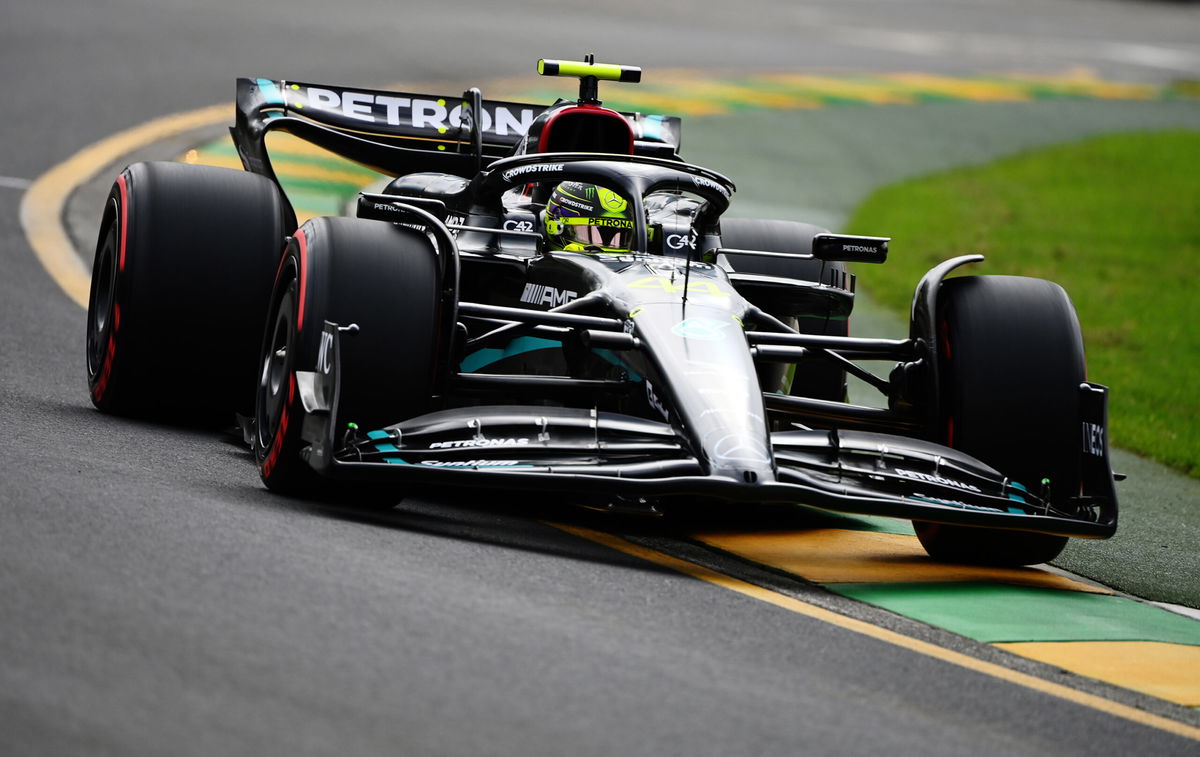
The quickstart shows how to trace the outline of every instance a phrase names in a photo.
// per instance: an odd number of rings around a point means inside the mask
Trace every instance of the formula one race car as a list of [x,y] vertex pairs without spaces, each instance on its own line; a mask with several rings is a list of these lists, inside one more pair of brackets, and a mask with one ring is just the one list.
[[[856,284],[845,263],[884,263],[888,239],[834,234],[804,223],[723,218],[735,188],[729,178],[681,160],[679,118],[608,110],[598,100],[598,81],[639,81],[638,68],[595,63],[540,60],[540,74],[580,77],[580,98],[544,106],[484,100],[476,88],[456,98],[258,79],[239,79],[233,138],[246,171],[172,163],[136,163],[118,176],[103,216],[93,270],[87,353],[92,401],[104,411],[162,418],[241,414],[264,481],[272,490],[301,494],[332,484],[352,498],[356,481],[407,492],[462,486],[537,491],[577,504],[648,512],[698,501],[791,503],[834,511],[911,519],[928,553],[941,560],[1028,565],[1056,557],[1069,537],[1108,538],[1116,529],[1117,505],[1106,441],[1106,388],[1086,381],[1080,329],[1070,300],[1057,284],[1002,275],[945,279],[951,270],[982,256],[956,257],[930,270],[915,288],[908,339],[853,338],[846,333]],[[273,172],[265,137],[284,131],[394,178],[380,191],[359,196],[355,217],[321,217],[300,225]],[[886,408],[847,403],[847,374],[880,391]],[[863,368],[870,360],[893,364],[885,379]]]

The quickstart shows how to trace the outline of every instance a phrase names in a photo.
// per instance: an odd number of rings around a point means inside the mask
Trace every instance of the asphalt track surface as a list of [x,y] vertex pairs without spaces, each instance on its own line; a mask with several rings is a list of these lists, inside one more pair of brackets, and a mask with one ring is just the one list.
[[394,3],[299,3],[266,7],[149,2],[45,2],[0,10],[0,56],[7,81],[4,151],[0,152],[0,445],[0,747],[7,754],[291,753],[575,754],[1054,754],[1195,753],[1194,739],[890,643],[680,573],[545,524],[551,518],[630,532],[635,541],[689,557],[777,591],[1017,671],[1195,726],[1195,714],[1042,667],[674,541],[672,527],[604,522],[523,503],[407,501],[389,514],[367,517],[273,496],[262,490],[244,452],[215,434],[102,417],[88,404],[82,375],[83,313],[51,281],[30,252],[16,214],[24,184],[85,145],[150,118],[230,99],[234,76],[255,74],[376,86],[399,80],[470,82],[500,72],[525,72],[537,56],[572,58],[589,51],[646,66],[711,67],[714,46],[729,69],[814,68],[971,72],[1089,65],[1108,77],[1154,81],[1197,72],[1196,17],[1190,6],[1088,2],[972,3],[689,4],[688,13],[619,2],[567,12],[563,3],[529,2],[499,18],[491,2],[402,10]]

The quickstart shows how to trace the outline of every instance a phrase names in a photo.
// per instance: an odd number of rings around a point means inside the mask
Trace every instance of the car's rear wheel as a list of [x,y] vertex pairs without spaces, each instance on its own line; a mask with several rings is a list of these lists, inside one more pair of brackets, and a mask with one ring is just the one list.
[[140,163],[129,166],[118,178],[107,197],[94,259],[87,322],[87,375],[92,402],[101,411],[169,420],[232,422],[235,412],[249,413],[253,406],[253,375],[268,295],[285,237],[286,206],[277,187],[265,177],[229,169],[173,163]]
[[[1086,365],[1079,323],[1071,301],[1061,286],[1045,280],[1006,276],[959,277],[943,282],[938,298],[939,364],[942,442],[976,457],[1032,491],[1048,491],[1054,504],[1061,507],[1079,492],[1079,385],[1086,379]],[[1045,562],[1057,556],[1066,544],[1066,537],[1034,533],[916,522],[914,527],[929,555],[945,561],[988,564],[1023,565]]]
[[[722,219],[721,224],[722,247],[772,252],[811,254],[813,237],[828,230],[814,225],[793,221],[748,219]],[[738,261],[738,271],[829,284],[844,281],[846,269],[844,262],[831,262],[760,257],[748,257]],[[790,389],[791,395],[843,402],[846,396],[846,372],[833,362],[814,360],[796,366]],[[849,319],[824,317],[817,314],[795,314],[795,327],[799,333],[845,337],[849,332]]]
[[316,370],[324,322],[358,326],[357,332],[340,337],[340,388],[339,423],[354,422],[365,433],[419,414],[430,408],[437,351],[444,346],[439,337],[439,286],[436,254],[430,241],[417,231],[383,222],[344,218],[318,218],[306,223],[289,243],[276,279],[260,355],[253,444],[262,480],[272,490],[295,495],[329,492],[329,488],[299,455],[306,443],[300,436],[303,412],[294,372]]

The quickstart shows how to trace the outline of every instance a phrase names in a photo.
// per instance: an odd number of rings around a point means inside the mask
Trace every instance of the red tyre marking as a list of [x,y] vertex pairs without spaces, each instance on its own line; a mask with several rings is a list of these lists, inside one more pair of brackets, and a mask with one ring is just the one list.
[[289,423],[290,408],[295,397],[295,377],[293,373],[289,379],[288,399],[283,409],[278,426],[273,437],[271,446],[262,466],[262,474],[264,478],[270,478],[282,448],[283,441],[287,431]]
[[941,345],[943,353],[946,359],[950,359],[952,355],[951,347],[948,335],[948,325],[946,319],[942,318],[939,325],[941,336]]
[[305,310],[306,292],[307,266],[307,243],[306,236],[303,229],[298,229],[295,236],[298,244],[300,262],[299,281],[299,301],[297,311],[297,332],[302,328]]
[[112,368],[115,351],[115,338],[120,322],[120,311],[119,304],[114,304],[113,323],[108,342],[106,346],[104,360],[98,380],[92,392],[94,401],[100,401],[106,392]]
[[117,178],[116,182],[118,186],[120,198],[120,211],[121,215],[120,224],[119,247],[119,265],[118,270],[123,271],[125,267],[128,215],[127,184],[125,175],[121,174]]
[[287,261],[287,245],[285,244],[284,254],[281,256],[277,270],[275,280],[278,280],[282,272]]
[[[947,362],[951,359],[952,351],[948,330],[948,322],[944,317],[939,320],[939,329],[941,350],[944,358]],[[954,448],[954,433],[955,429],[953,416],[948,415],[946,419],[946,446]]]
[[[104,359],[96,385],[92,388],[92,396],[94,401],[100,401],[106,393],[112,370],[115,353],[116,337],[120,324],[120,308],[119,303],[115,302],[116,294],[116,286],[114,282],[113,293],[113,321],[105,351]],[[128,212],[127,214],[128,198],[127,182],[124,174],[119,174],[116,181],[120,198],[119,249],[118,272],[123,272],[125,265]]]
[[93,399],[97,401],[101,400],[106,392],[107,386],[111,372],[112,361],[115,350],[115,336],[111,333],[106,347],[104,363],[97,383],[93,390]]

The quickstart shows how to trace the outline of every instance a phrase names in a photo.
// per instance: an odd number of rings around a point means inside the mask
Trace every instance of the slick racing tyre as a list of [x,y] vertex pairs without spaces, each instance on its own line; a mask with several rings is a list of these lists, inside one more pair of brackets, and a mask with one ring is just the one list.
[[[725,248],[792,253],[811,254],[813,236],[828,231],[815,225],[791,221],[748,219],[723,219],[721,223],[721,244]],[[737,272],[776,276],[829,284],[845,279],[845,263],[815,260],[792,260],[760,257],[738,260]],[[791,395],[842,402],[847,394],[845,370],[830,362],[813,360],[797,366],[790,390]],[[800,333],[835,336],[848,336],[849,320],[801,316],[797,318],[795,327]]]
[[340,335],[340,402],[336,412],[341,426],[353,421],[365,433],[425,412],[431,403],[437,352],[443,346],[439,338],[439,278],[436,254],[428,238],[413,230],[378,221],[343,218],[318,218],[304,224],[290,241],[276,277],[259,362],[253,445],[263,482],[271,490],[294,495],[331,493],[331,488],[302,458],[300,452],[307,443],[300,437],[304,413],[295,372],[316,370],[322,334],[326,320],[345,328],[356,324],[358,331]]
[[[1069,498],[1079,493],[1081,474],[1079,466],[1079,385],[1085,380],[1086,368],[1081,333],[1075,310],[1066,292],[1059,285],[1039,279],[1005,276],[960,277],[943,282],[938,297],[939,364],[942,441],[987,463],[1033,492],[1048,488],[1053,504],[1064,509]],[[1024,532],[922,523],[914,523],[920,541],[932,557],[946,561],[1006,565],[1030,565],[1056,558],[1066,544],[1066,537]]]
[[104,412],[166,420],[232,423],[235,412],[249,413],[253,409],[255,363],[273,277],[285,239],[285,218],[291,215],[276,185],[262,176],[229,169],[176,163],[135,163],[116,179],[107,199],[94,257],[87,321],[87,374],[92,403]]

